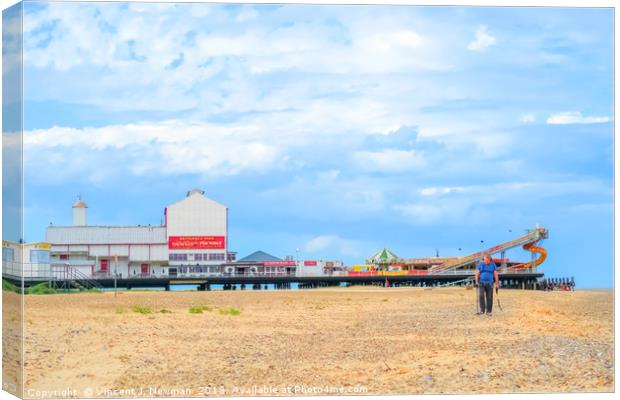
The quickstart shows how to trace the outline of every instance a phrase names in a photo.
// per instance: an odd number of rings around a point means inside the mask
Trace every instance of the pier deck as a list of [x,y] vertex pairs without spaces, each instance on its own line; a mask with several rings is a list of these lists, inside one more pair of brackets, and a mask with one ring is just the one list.
[[[449,274],[384,276],[380,275],[362,276],[331,275],[319,276],[216,276],[190,278],[186,277],[152,277],[120,278],[115,281],[114,277],[99,278],[95,280],[102,288],[112,288],[116,287],[128,289],[135,288],[154,288],[159,287],[168,290],[174,285],[198,285],[200,290],[209,290],[210,285],[243,285],[248,286],[273,284],[280,287],[286,287],[294,282],[305,287],[337,286],[341,284],[358,285],[385,284],[386,277],[390,285],[423,286],[437,286],[462,281],[474,276],[470,273],[453,273]],[[516,286],[521,287],[525,284],[529,286],[545,275],[541,272],[512,272],[499,274],[500,284],[504,286]],[[24,280],[24,286],[27,287],[47,281],[56,287],[68,286],[71,282],[60,279],[29,278]],[[21,281],[18,277],[5,275],[4,278],[21,287]]]

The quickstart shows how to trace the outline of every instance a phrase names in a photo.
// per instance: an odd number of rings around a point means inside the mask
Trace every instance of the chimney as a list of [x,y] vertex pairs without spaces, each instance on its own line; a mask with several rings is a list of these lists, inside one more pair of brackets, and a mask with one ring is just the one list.
[[81,199],[81,195],[78,195],[78,200],[72,205],[73,213],[73,226],[87,226],[87,209],[88,207],[85,202]]

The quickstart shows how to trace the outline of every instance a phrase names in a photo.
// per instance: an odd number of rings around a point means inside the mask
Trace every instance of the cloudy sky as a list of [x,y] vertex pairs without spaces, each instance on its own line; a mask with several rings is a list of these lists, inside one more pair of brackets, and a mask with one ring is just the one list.
[[[159,224],[166,205],[181,199],[190,188],[201,187],[209,197],[229,206],[230,247],[242,256],[259,249],[281,256],[297,253],[304,258],[334,258],[358,264],[385,244],[402,257],[463,255],[517,236],[537,224],[549,228],[549,257],[543,268],[548,276],[574,276],[581,287],[612,286],[612,200],[613,164],[612,53],[613,13],[611,9],[353,6],[78,3],[27,3],[24,17],[25,225],[27,241],[42,240],[48,223],[60,225],[71,223],[71,205],[79,192],[89,205],[90,224]],[[529,260],[529,253],[517,248],[508,255],[514,259]]]

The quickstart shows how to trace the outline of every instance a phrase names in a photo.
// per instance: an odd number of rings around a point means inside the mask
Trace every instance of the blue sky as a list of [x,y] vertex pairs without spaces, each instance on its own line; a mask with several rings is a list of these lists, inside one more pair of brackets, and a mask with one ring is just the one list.
[[[549,229],[549,256],[542,268],[548,276],[575,276],[580,287],[612,287],[612,250],[613,164],[612,53],[613,14],[611,9],[353,6],[78,3],[27,3],[24,18],[25,240],[43,240],[46,224],[70,224],[72,203],[79,192],[88,203],[90,224],[158,224],[165,208],[195,186],[229,207],[230,248],[244,255],[260,248],[281,257],[298,251],[304,258],[334,258],[358,264],[385,244],[399,256],[462,255],[511,238],[538,224]],[[529,260],[529,253],[517,248],[508,255],[514,259]]]

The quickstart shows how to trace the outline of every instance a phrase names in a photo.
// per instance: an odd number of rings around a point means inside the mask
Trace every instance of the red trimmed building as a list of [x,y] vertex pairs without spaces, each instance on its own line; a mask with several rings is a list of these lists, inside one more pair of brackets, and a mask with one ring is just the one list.
[[48,226],[46,233],[46,240],[51,246],[51,264],[68,264],[88,276],[99,277],[113,276],[114,272],[122,278],[137,277],[180,276],[203,276],[207,274],[218,274],[222,272],[221,264],[235,260],[235,252],[228,252],[228,208],[205,196],[203,190],[195,189],[188,192],[185,198],[165,208],[165,223],[160,226],[143,225],[131,226],[87,226],[87,204],[80,199],[73,205],[73,226]]

